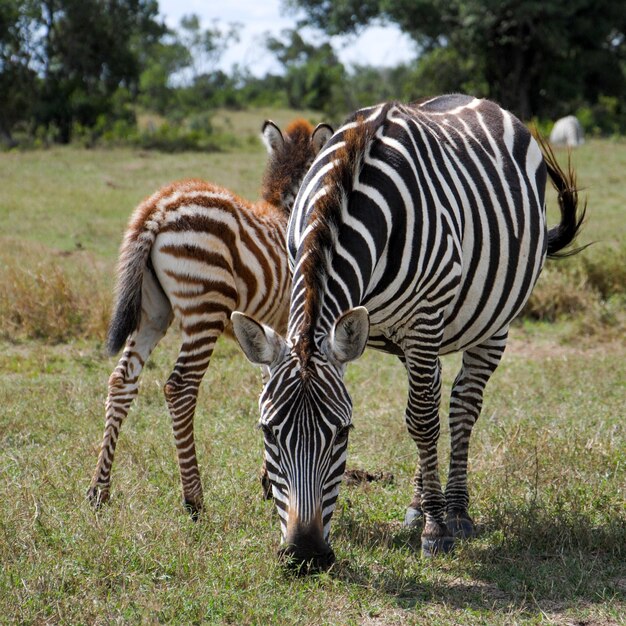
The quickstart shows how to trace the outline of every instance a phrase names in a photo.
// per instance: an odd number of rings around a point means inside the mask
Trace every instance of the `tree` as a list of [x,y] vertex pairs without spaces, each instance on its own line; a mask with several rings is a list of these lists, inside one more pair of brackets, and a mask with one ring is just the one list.
[[42,96],[37,113],[37,121],[47,127],[56,126],[61,142],[69,142],[74,122],[86,126],[93,126],[98,118],[111,112],[114,93],[122,87],[132,95],[137,93],[141,64],[140,50],[146,46],[146,41],[158,41],[166,29],[157,20],[158,5],[155,0],[42,0],[42,52],[43,63]]
[[[525,119],[534,114],[551,113],[560,107],[565,99],[572,105],[583,99],[593,102],[603,94],[623,98],[626,93],[626,79],[624,75],[626,16],[622,2],[613,0],[287,0],[288,6],[305,11],[305,22],[333,34],[356,32],[371,21],[380,20],[395,23],[417,43],[423,59],[441,60],[439,49],[449,50],[441,70],[457,72],[469,63],[475,76],[474,82],[490,96]],[[451,75],[441,72],[442,82],[449,86]]]
[[186,83],[191,84],[204,74],[212,71],[229,45],[238,41],[240,24],[232,23],[225,27],[220,26],[215,20],[211,28],[202,29],[199,16],[195,14],[182,17],[177,34],[178,41],[189,53],[189,61],[186,67],[190,70],[190,78]]
[[305,42],[297,30],[282,30],[282,40],[271,37],[267,39],[266,46],[274,54],[285,69],[285,79],[289,107],[298,108],[307,108],[323,111],[332,117],[345,110],[345,69],[336,56],[330,44],[326,42],[319,46]]
[[216,69],[219,60],[229,45],[238,40],[239,24],[233,23],[223,27],[215,21],[210,28],[203,28],[197,14],[183,16],[177,29],[168,31],[160,40],[149,47],[146,54],[147,61],[140,79],[140,101],[142,105],[159,113],[180,116],[186,112],[199,110],[216,101],[223,102],[233,91],[232,81],[225,73]]
[[12,130],[16,123],[28,120],[32,109],[32,103],[36,99],[37,85],[37,76],[31,65],[35,57],[34,37],[31,27],[38,14],[38,5],[34,1],[4,0],[0,3],[0,139],[9,146],[14,144]]
[[171,79],[190,65],[190,53],[172,32],[168,32],[164,38],[149,45],[145,51],[144,58],[144,68],[140,75],[139,82],[139,103],[148,109],[161,114],[167,114],[176,98],[176,90]]
[[410,89],[415,83],[413,78],[415,73],[414,69],[407,65],[400,65],[393,67],[375,67],[367,65],[355,65],[351,69],[347,79],[347,89],[348,105],[347,109],[352,110],[366,106],[373,105],[386,100],[409,100],[413,97]]

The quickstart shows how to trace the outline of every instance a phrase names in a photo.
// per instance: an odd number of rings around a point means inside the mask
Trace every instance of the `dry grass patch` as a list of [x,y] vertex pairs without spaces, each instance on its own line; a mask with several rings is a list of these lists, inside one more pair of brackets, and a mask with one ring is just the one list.
[[[112,297],[109,282],[105,277],[104,267],[85,251],[71,253],[54,253],[34,244],[4,244],[0,259],[0,335],[7,340],[32,339],[56,343],[87,337],[102,339],[106,333]],[[64,262],[70,254],[81,259],[71,261],[71,266]]]

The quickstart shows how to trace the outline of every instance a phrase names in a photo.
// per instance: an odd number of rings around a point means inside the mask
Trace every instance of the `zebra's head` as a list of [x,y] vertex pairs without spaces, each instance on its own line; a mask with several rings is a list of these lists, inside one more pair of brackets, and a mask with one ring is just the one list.
[[315,157],[334,132],[328,124],[320,123],[315,128],[307,121],[303,119],[297,119],[288,125],[283,134],[276,124],[270,120],[264,122],[261,137],[269,155],[263,179],[262,190],[262,198],[272,205],[280,208],[288,218],[290,213],[301,182]]
[[334,562],[334,554],[329,544],[330,524],[345,466],[349,431],[352,419],[352,403],[343,379],[346,364],[362,355],[369,335],[369,317],[365,308],[357,307],[339,316],[328,334],[304,363],[296,341],[286,340],[270,328],[237,311],[231,315],[235,335],[248,359],[267,368],[268,374],[260,399],[260,426],[264,434],[266,465],[281,523],[282,544],[279,554],[290,565],[307,570],[325,569]]

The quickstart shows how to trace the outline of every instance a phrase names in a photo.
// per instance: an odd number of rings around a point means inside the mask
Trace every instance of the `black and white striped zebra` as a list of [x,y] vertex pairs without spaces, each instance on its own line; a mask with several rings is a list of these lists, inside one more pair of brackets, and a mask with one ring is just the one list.
[[[509,324],[527,301],[547,255],[556,256],[575,239],[585,211],[578,211],[573,172],[564,173],[546,147],[543,152],[523,123],[494,103],[461,95],[446,95],[408,106],[393,102],[357,111],[334,135],[316,159],[300,187],[288,229],[288,248],[294,270],[287,339],[243,314],[233,313],[234,331],[249,360],[268,366],[270,376],[260,397],[261,423],[265,436],[266,462],[281,521],[283,552],[299,564],[307,562],[323,568],[335,558],[328,543],[330,523],[344,469],[352,406],[343,378],[346,363],[360,356],[367,345],[398,355],[406,367],[409,383],[406,424],[420,454],[414,496],[407,512],[406,524],[424,523],[421,546],[425,555],[450,549],[455,538],[473,534],[473,523],[468,513],[467,462],[470,434],[481,408],[484,387],[499,362],[505,346]],[[449,476],[444,493],[440,484],[437,454],[441,379],[439,355],[462,350],[462,366],[453,386],[450,410],[451,452]],[[544,202],[547,172],[558,190],[562,223],[547,231]]]

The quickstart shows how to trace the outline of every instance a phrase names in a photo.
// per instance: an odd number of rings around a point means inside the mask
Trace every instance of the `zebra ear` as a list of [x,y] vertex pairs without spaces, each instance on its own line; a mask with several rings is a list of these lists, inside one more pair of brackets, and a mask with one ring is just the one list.
[[315,154],[317,154],[327,142],[333,134],[333,130],[331,126],[325,123],[320,123],[314,130],[311,137],[311,141]]
[[277,333],[270,328],[258,322],[252,318],[242,313],[236,311],[231,314],[231,319],[235,336],[246,357],[254,364],[270,366],[282,355],[286,346],[284,339]]
[[280,130],[276,124],[270,120],[266,120],[264,124],[263,123],[261,138],[270,156],[284,145],[284,139]]
[[365,307],[360,306],[350,310],[343,314],[337,319],[329,336],[327,344],[327,356],[341,365],[354,360],[361,356],[365,348],[369,335],[369,316]]

